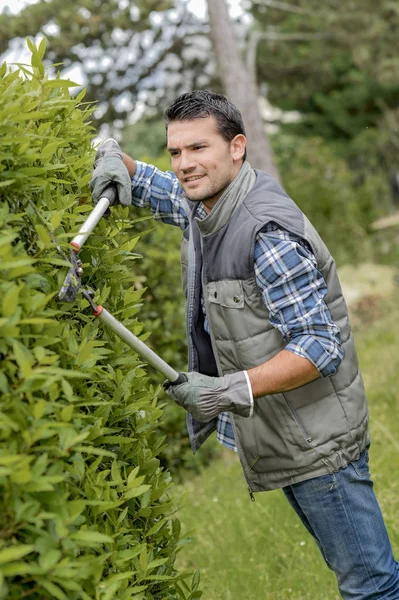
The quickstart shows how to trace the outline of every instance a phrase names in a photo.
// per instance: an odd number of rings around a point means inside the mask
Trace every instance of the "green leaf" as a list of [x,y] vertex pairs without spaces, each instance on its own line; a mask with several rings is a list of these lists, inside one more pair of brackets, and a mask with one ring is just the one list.
[[[137,594],[140,592],[142,592],[148,589],[148,585],[140,585],[136,586],[129,586],[129,594]],[[133,596],[133,598],[135,597],[137,596]]]
[[23,377],[29,377],[32,373],[32,367],[34,360],[32,355],[28,349],[24,345],[17,341],[13,339],[13,349],[15,358],[20,368]]
[[35,227],[37,233],[39,237],[39,238],[43,244],[47,244],[51,243],[51,238],[48,231],[44,226],[40,224],[36,224]]
[[0,456],[0,465],[7,465],[11,466],[15,465],[19,463],[25,458],[26,458],[25,455],[13,455],[9,454],[11,455],[6,455]]
[[146,537],[148,537],[158,532],[167,521],[168,523],[169,518],[168,517],[164,517],[166,518],[162,519],[153,525],[146,533]]
[[144,546],[141,544],[139,544],[133,548],[126,550],[120,551],[116,553],[115,559],[118,565],[121,565],[126,562],[130,561],[137,556],[142,551]]
[[140,553],[139,561],[140,567],[143,571],[146,571],[147,570],[148,560],[147,550],[145,545]]
[[154,569],[155,568],[164,564],[168,561],[168,558],[163,558],[161,559],[157,559],[152,561],[148,564],[147,569],[149,571]]
[[59,587],[53,583],[47,580],[41,578],[37,580],[43,588],[48,592],[55,598],[58,600],[68,600],[68,598],[66,594],[62,591],[60,587]]
[[18,303],[19,295],[20,291],[20,287],[13,283],[10,288],[5,294],[2,301],[2,312],[4,316],[11,316],[16,310]]
[[133,486],[139,471],[139,467],[135,467],[130,473],[127,480],[127,487],[128,489]]
[[94,544],[109,543],[113,543],[113,538],[109,536],[96,531],[87,530],[87,531],[81,530],[71,535],[70,538],[76,541],[80,544],[84,545],[85,544]]
[[108,585],[104,585],[102,586],[106,589],[105,590],[102,596],[102,600],[113,600],[116,596],[116,592],[120,589],[121,585],[119,582],[115,582]]
[[[122,581],[128,579],[130,579],[135,575],[136,571],[128,571],[120,573],[119,573],[109,576],[106,581],[107,584]],[[148,586],[147,585],[145,586],[138,586],[140,589],[133,590],[130,586],[129,588],[129,592],[136,591],[141,591],[145,590]]]
[[192,587],[193,591],[197,590],[198,586],[199,588],[200,580],[200,573],[198,570],[194,573],[192,581]]
[[0,551],[0,564],[8,563],[9,562],[18,560],[29,554],[34,551],[35,548],[34,545],[24,544],[19,545],[11,546],[7,548]]
[[38,50],[38,54],[40,59],[43,59],[45,53],[46,47],[46,39],[47,38],[43,37],[39,44]]
[[54,80],[48,80],[44,83],[44,87],[53,89],[56,88],[63,88],[76,87],[80,86],[80,84],[69,81],[69,80],[56,79]]
[[99,456],[115,458],[115,453],[110,451],[104,450],[103,449],[92,446],[76,446],[73,448],[77,451],[85,453],[91,455],[97,455]]
[[42,569],[46,571],[53,568],[58,562],[62,556],[62,551],[55,549],[50,549],[44,553],[40,555],[39,560],[39,564]]
[[95,343],[96,342],[84,340],[86,341],[83,341],[80,347],[78,355],[76,361],[78,366],[82,365],[85,361],[93,355],[93,351],[95,347]]
[[133,498],[137,497],[143,494],[150,489],[151,485],[143,485],[136,488],[131,489],[125,493],[124,498],[125,500],[129,500]]
[[36,54],[37,50],[35,45],[29,37],[27,37],[26,40],[28,47],[32,54]]
[[15,269],[19,267],[29,266],[33,265],[35,261],[33,259],[27,258],[19,258],[21,259],[16,259],[12,261],[6,261],[2,262],[1,267],[3,269]]
[[11,481],[17,484],[24,485],[22,484],[27,484],[31,479],[31,473],[30,469],[28,465],[25,466],[19,469],[12,472],[10,477]]
[[55,324],[57,321],[54,319],[44,318],[34,317],[30,317],[32,318],[27,318],[18,320],[18,324],[23,325],[29,324],[34,325]]
[[40,419],[44,414],[46,407],[46,403],[44,399],[40,399],[35,405],[33,409],[33,414],[36,420]]
[[69,502],[68,501],[67,508],[70,520],[70,522],[72,522],[84,511],[86,504],[86,500],[74,500]]
[[116,508],[123,504],[122,500],[111,501],[99,500],[89,500],[85,503],[89,506],[96,506],[100,507],[103,512],[104,512],[110,509]]
[[[66,579],[65,577],[68,573],[68,569],[58,569],[56,566],[53,570],[54,575],[58,575],[58,573],[63,574],[65,573],[65,576],[61,579],[57,576],[58,577],[53,576],[54,582],[58,584],[63,588],[67,590],[75,591],[79,592],[82,598],[86,597],[81,585],[72,579]],[[70,568],[70,576],[76,576],[76,573]]]
[[[55,229],[61,224],[65,211],[57,211],[52,213],[52,215],[50,219],[50,222],[53,228],[54,229]],[[58,146],[58,142],[56,142],[54,148],[54,144],[50,144],[45,148],[43,149],[43,153],[45,153],[49,152],[50,156],[54,151],[57,146]]]
[[0,371],[0,391],[3,393],[7,393],[9,390],[7,378],[4,373]]
[[63,408],[61,413],[61,417],[63,421],[69,422],[71,419],[73,414],[74,408],[75,407],[71,404]]
[[1,571],[4,576],[8,577],[23,576],[29,574],[37,573],[38,569],[37,567],[31,564],[27,563],[23,561],[14,561],[1,566]]

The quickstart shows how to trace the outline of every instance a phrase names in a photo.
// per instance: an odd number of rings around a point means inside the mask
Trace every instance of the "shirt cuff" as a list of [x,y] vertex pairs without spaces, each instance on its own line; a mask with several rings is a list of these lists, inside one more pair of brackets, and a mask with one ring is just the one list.
[[253,414],[254,408],[254,402],[252,389],[250,381],[249,376],[246,370],[243,371],[243,372],[246,378],[250,400],[250,412],[249,416],[250,418]]
[[328,351],[320,341],[311,336],[302,336],[300,341],[292,341],[284,348],[301,357],[308,359],[319,371],[322,377],[327,377],[333,375],[337,372],[339,366],[342,359],[343,353],[342,347],[337,348],[335,355]]

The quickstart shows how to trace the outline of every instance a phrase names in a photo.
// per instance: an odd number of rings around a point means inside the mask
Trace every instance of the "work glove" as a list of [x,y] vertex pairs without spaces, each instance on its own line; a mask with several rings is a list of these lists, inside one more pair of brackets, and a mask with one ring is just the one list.
[[223,412],[227,410],[243,417],[250,417],[253,412],[253,401],[252,390],[245,370],[235,373],[226,375],[222,377],[211,377],[194,372],[184,373],[187,381],[177,385],[165,385],[167,392],[175,401],[179,405],[186,409],[199,422],[209,422]]
[[102,196],[105,189],[109,187],[112,183],[116,185],[117,195],[116,201],[125,206],[131,205],[131,179],[127,168],[123,163],[121,150],[117,142],[110,137],[102,143],[97,150],[94,165],[94,169],[90,183],[90,187],[94,204],[96,204]]

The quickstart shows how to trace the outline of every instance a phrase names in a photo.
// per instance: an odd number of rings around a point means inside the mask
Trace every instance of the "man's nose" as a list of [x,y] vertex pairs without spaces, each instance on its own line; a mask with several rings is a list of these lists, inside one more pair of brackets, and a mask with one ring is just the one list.
[[181,153],[180,162],[180,169],[185,172],[190,171],[194,169],[196,164],[193,157],[191,153],[187,152],[183,152]]

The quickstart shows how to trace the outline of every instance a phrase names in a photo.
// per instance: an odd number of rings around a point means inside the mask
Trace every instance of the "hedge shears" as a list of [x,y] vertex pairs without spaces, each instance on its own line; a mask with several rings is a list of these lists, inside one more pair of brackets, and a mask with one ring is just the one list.
[[159,372],[168,380],[166,385],[177,385],[187,380],[184,375],[176,371],[113,316],[103,307],[98,305],[94,301],[94,292],[81,288],[81,279],[83,272],[82,263],[78,256],[79,252],[89,236],[108,209],[115,201],[117,193],[115,186],[110,186],[104,191],[102,196],[76,235],[70,243],[70,268],[59,293],[60,300],[68,302],[74,302],[80,290],[92,308],[94,316],[98,318],[120,338],[132,348],[138,355]]

